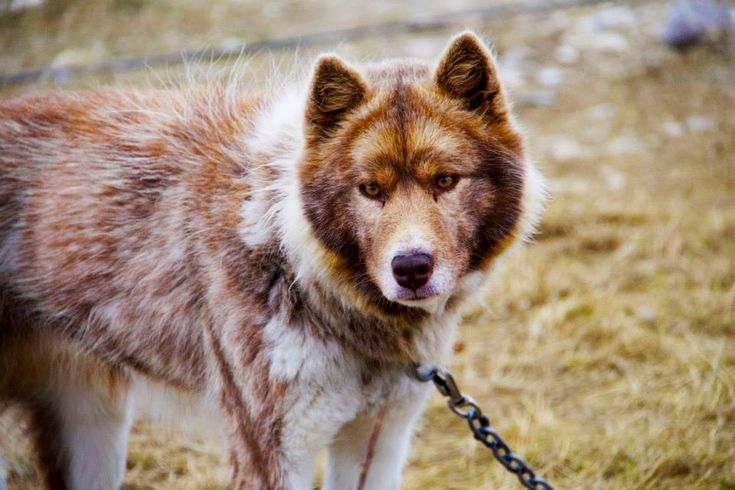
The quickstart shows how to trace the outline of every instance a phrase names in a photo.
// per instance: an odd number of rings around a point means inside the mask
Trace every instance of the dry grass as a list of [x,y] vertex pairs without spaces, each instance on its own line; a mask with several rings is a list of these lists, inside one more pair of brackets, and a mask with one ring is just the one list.
[[[652,43],[650,23],[623,30],[631,46],[624,52],[583,54],[578,62],[564,68],[565,80],[552,107],[521,108],[520,117],[528,129],[532,149],[551,181],[553,197],[536,242],[511,259],[488,298],[488,305],[467,317],[452,369],[464,390],[475,397],[513,447],[561,489],[735,488],[735,91],[734,58],[703,49],[679,57]],[[432,398],[405,474],[405,489],[517,488],[514,482],[468,434],[464,423],[450,414],[438,395]],[[140,423],[131,440],[126,489],[227,488],[227,467],[219,446],[211,441],[196,443]],[[564,31],[595,12],[583,9],[537,23],[524,19],[475,27],[492,34],[501,53],[523,44],[530,52],[529,63],[545,67]],[[10,461],[12,488],[34,488],[34,472],[23,455]],[[406,37],[346,47],[357,54],[396,45],[391,52],[410,53]],[[439,47],[447,35],[442,33],[409,40]],[[659,7],[641,7],[635,12],[644,20],[660,15]],[[532,82],[516,90],[534,90]]]

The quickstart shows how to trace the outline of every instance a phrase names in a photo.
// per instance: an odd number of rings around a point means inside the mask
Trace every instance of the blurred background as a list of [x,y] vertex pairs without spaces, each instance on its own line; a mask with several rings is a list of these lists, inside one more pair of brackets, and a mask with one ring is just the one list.
[[[335,51],[356,62],[396,55],[435,59],[453,33],[471,27],[494,44],[503,78],[528,136],[529,150],[550,181],[551,201],[535,241],[510,260],[485,302],[466,316],[451,368],[462,388],[479,402],[506,440],[559,489],[735,489],[735,59],[731,31],[734,2],[644,0],[615,2],[589,0],[533,1],[411,0],[361,3],[332,0],[0,0],[0,98],[47,90],[174,85],[187,71],[232,66],[239,52],[249,62],[236,64],[247,87],[267,87],[269,78],[307,65],[319,51]],[[471,438],[464,423],[449,413],[441,397],[433,395],[417,436],[405,477],[404,489],[518,489],[517,482],[492,460],[488,451]],[[221,441],[206,434],[186,435],[143,419],[135,425],[129,449],[126,489],[229,489],[227,458]],[[39,488],[37,472],[25,441],[23,415],[7,409],[0,414],[0,438],[10,490]]]

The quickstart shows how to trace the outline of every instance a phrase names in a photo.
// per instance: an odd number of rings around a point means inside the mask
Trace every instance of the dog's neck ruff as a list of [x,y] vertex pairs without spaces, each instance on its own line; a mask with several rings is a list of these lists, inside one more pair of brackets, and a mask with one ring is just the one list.
[[304,107],[306,98],[302,90],[295,89],[287,92],[266,105],[255,123],[251,158],[264,164],[254,172],[263,180],[243,206],[244,228],[240,235],[245,242],[254,246],[275,246],[281,249],[284,292],[279,294],[281,306],[289,308],[289,317],[297,317],[304,327],[325,338],[334,339],[362,356],[383,362],[421,362],[426,359],[445,359],[458,320],[457,301],[440,301],[432,311],[387,302],[379,305],[349,280],[335,273],[329,266],[341,259],[319,242],[304,210],[299,173],[305,150],[304,112],[293,108]]

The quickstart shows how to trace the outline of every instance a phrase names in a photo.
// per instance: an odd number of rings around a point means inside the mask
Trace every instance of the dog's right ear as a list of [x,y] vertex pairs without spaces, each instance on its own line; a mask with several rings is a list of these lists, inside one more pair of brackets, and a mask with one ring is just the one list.
[[317,61],[315,67],[308,98],[306,114],[307,124],[307,136],[313,141],[317,141],[328,135],[338,124],[347,112],[356,107],[365,99],[367,88],[360,74],[335,55],[323,55]]
[[466,31],[454,37],[439,62],[435,76],[435,83],[441,92],[450,97],[461,102],[465,108],[480,115],[489,122],[501,121],[506,119],[507,107],[493,57],[488,48],[479,37],[472,32]]

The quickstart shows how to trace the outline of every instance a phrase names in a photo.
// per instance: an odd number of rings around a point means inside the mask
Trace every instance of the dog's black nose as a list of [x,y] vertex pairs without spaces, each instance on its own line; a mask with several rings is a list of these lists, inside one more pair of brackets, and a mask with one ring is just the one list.
[[433,260],[431,256],[423,253],[412,253],[414,254],[400,255],[394,257],[391,264],[394,277],[397,283],[401,286],[412,290],[416,290],[427,283],[432,275],[433,267]]

